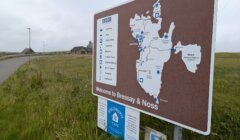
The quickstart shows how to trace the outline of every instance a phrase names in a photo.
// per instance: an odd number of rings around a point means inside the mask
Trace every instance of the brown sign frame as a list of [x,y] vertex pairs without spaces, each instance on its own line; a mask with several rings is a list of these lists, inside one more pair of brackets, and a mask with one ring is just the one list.
[[[97,85],[96,78],[96,49],[97,31],[96,33],[97,25],[97,19],[98,19],[109,16],[114,14],[118,14],[115,12],[120,8],[122,8],[127,5],[130,4],[137,2],[144,1],[142,0],[131,0],[127,2],[113,8],[109,8],[109,9],[95,14],[94,21],[94,39],[93,60],[92,69],[93,67],[92,73],[93,71],[92,84],[93,84],[92,91],[93,95],[100,97],[105,98],[114,102],[116,102],[120,104],[137,110],[148,115],[152,116],[165,121],[173,124],[190,130],[204,135],[209,135],[211,130],[211,126],[212,108],[213,88],[214,65],[215,52],[216,34],[217,13],[218,4],[218,0],[212,0],[214,4],[213,6],[212,25],[211,43],[210,56],[207,58],[210,60],[209,83],[208,85],[209,93],[207,101],[208,102],[207,109],[208,107],[207,114],[206,129],[200,129],[193,126],[190,126],[175,120],[170,119],[166,117],[160,116],[150,112],[149,111],[140,109],[135,106],[132,106],[124,102],[119,101],[114,99],[109,96],[102,95],[96,92],[96,83]],[[118,49],[119,47],[119,40],[118,42]],[[187,1],[193,1],[191,0],[184,0]],[[162,1],[164,0],[159,0]],[[197,121],[199,120],[194,120]]]

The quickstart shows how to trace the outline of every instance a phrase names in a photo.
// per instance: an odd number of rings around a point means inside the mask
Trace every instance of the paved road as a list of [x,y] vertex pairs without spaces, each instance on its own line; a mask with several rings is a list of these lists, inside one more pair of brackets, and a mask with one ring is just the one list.
[[[0,84],[1,84],[11,75],[22,65],[27,62],[28,62],[29,58],[27,57],[21,57],[17,58],[13,58],[5,60],[0,61]],[[35,58],[36,57],[31,57],[31,59]]]

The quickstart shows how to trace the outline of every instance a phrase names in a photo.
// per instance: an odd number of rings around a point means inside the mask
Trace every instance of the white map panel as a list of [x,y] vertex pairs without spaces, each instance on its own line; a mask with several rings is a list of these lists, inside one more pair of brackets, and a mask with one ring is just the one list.
[[[176,46],[172,41],[172,35],[176,27],[174,22],[171,23],[168,32],[161,37],[158,32],[162,30],[161,24],[165,21],[161,16],[161,5],[159,0],[153,5],[153,14],[151,17],[150,15],[146,16],[135,14],[135,16],[130,19],[130,26],[132,33],[132,35],[135,39],[138,45],[138,49],[140,54],[140,59],[136,60],[136,64],[137,80],[139,84],[144,90],[146,93],[153,97],[157,105],[159,102],[158,96],[160,95],[161,91],[162,83],[165,81],[162,81],[162,74],[164,70],[164,66],[166,62],[171,61],[171,55],[175,53],[176,54],[182,51],[182,59],[186,66],[187,70],[195,74],[197,70],[197,65],[201,64],[201,47],[196,44],[183,46],[180,41]],[[152,19],[159,21],[156,23],[152,23]],[[148,10],[145,14],[149,14]]]

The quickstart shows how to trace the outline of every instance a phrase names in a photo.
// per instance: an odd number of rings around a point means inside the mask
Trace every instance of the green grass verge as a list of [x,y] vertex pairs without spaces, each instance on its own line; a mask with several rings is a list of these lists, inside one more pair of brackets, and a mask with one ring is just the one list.
[[4,52],[0,52],[0,57],[11,55],[17,55],[19,53],[12,53]]
[[[66,140],[71,139],[92,140],[103,140],[114,139],[97,128],[97,98],[91,95],[91,57],[69,56],[63,56],[51,56],[39,58],[32,60],[30,68],[27,64],[22,67],[3,84],[0,87],[0,139],[11,139],[36,140],[61,139]],[[215,74],[213,111],[212,134],[207,137],[185,130],[183,134],[185,140],[198,139],[240,139],[240,81],[240,59],[231,57],[225,58],[217,56]],[[141,114],[141,126],[147,125],[165,133],[170,140],[172,138],[173,126],[170,124],[149,116]],[[142,131],[141,137],[144,135]]]

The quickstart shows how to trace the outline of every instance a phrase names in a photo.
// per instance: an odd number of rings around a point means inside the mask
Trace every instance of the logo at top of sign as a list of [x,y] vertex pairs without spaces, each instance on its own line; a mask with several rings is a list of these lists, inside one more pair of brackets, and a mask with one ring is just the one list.
[[112,17],[105,17],[107,18],[103,18],[102,21],[103,25],[105,23],[108,23],[112,21]]
[[[148,94],[153,97],[154,102],[158,104],[159,102],[159,96],[161,92],[162,85],[164,81],[162,81],[162,72],[163,74],[165,64],[169,61],[171,61],[171,55],[175,53],[177,55],[180,51],[182,55],[182,59],[188,71],[194,74],[197,72],[198,68],[197,66],[201,63],[201,46],[196,44],[182,45],[181,40],[177,44],[173,44],[172,39],[174,31],[176,27],[174,22],[171,22],[168,32],[163,34],[165,35],[160,37],[159,33],[162,29],[162,23],[164,20],[161,15],[162,15],[161,6],[160,0],[157,0],[153,5],[153,16],[147,15],[147,16],[135,14],[135,16],[130,19],[130,26],[134,40],[138,44],[138,48],[140,55],[140,59],[136,60],[136,64],[137,80],[139,84],[144,90]],[[155,24],[152,19],[158,20]],[[150,12],[145,12],[148,14]]]

